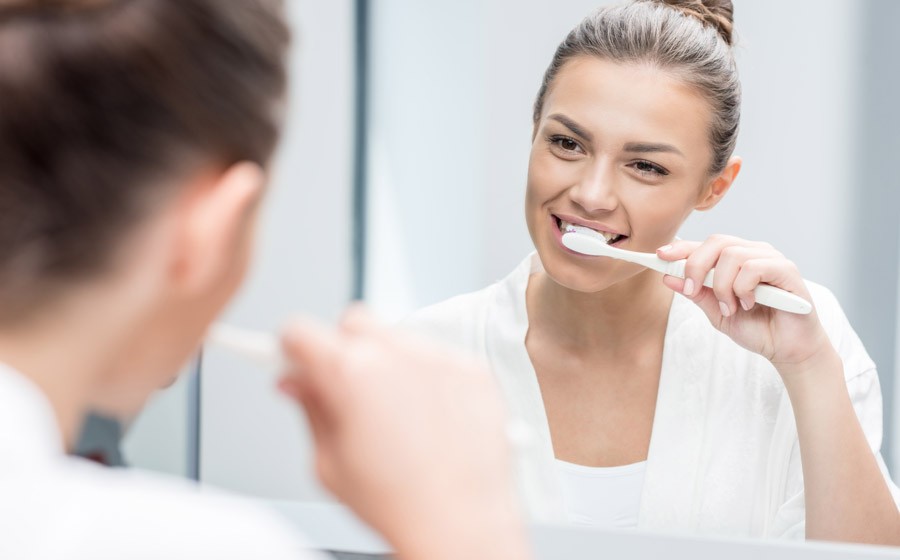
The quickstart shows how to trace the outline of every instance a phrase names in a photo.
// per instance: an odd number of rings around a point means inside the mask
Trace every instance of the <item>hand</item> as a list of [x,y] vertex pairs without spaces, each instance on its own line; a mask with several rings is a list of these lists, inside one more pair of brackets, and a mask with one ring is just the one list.
[[324,485],[392,543],[401,557],[523,557],[525,538],[512,490],[509,450],[505,435],[505,415],[492,374],[480,363],[421,338],[379,327],[366,313],[357,308],[348,313],[336,331],[308,322],[293,323],[284,334],[284,349],[294,368],[280,381],[280,389],[303,405],[315,440],[317,471]]
[[[753,290],[761,283],[767,283],[795,294],[812,302],[808,289],[795,265],[768,244],[747,241],[733,237],[717,235],[702,243],[678,241],[657,251],[658,256],[668,262],[686,258],[685,280],[669,276],[664,277],[665,285],[689,298],[701,308],[715,327],[745,348],[769,359],[782,373],[788,369],[795,368],[822,353],[833,350],[814,309],[809,315],[792,314],[756,304]],[[716,270],[713,288],[703,287],[703,280],[712,268]]]
[[[680,241],[658,251],[658,256],[670,261],[686,258],[686,280],[666,276],[663,283],[674,290],[684,293],[702,309],[714,326],[744,347],[768,358],[780,373],[794,412],[801,458],[805,499],[805,534],[808,539],[834,540],[880,544],[900,543],[900,516],[859,420],[847,390],[841,358],[832,346],[814,310],[808,315],[797,315],[754,304],[753,289],[761,283],[770,284],[812,301],[810,294],[797,268],[771,246],[723,236],[713,236],[703,243]],[[702,281],[712,268],[716,269],[713,289],[702,287]]]

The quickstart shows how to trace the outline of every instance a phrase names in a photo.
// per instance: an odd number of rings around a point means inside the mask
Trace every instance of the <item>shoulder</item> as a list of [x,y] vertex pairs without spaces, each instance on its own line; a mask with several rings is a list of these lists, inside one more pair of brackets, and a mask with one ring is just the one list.
[[437,329],[458,328],[469,324],[485,310],[491,301],[491,296],[497,284],[493,284],[487,287],[477,291],[452,297],[437,303],[422,308],[414,312],[401,322],[401,326],[408,328],[421,329]]
[[417,310],[400,323],[401,328],[419,333],[471,351],[477,350],[479,335],[483,327],[496,284],[492,285],[478,291],[453,297],[435,304]]
[[256,557],[280,560],[314,558],[285,520],[257,503],[172,477],[158,476],[135,470],[105,469],[74,458],[69,460],[48,482],[46,506],[55,510],[48,530],[64,535],[59,544],[67,549],[67,557],[75,559],[109,559],[196,558],[239,559]]
[[812,298],[818,314],[823,324],[831,325],[845,317],[843,311],[839,302],[831,290],[822,285],[806,280],[805,282]]
[[535,265],[535,254],[530,254],[504,278],[478,291],[456,296],[418,310],[401,322],[400,327],[421,333],[461,347],[466,350],[478,352],[481,348],[487,324],[491,316],[491,310],[498,305],[502,307],[514,307],[524,299],[529,276]]

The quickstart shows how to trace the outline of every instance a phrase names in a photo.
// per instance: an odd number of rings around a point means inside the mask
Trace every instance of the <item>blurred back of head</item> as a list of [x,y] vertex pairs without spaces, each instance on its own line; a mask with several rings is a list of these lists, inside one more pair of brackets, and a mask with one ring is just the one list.
[[205,166],[225,167],[244,159],[266,166],[277,142],[279,114],[286,87],[285,55],[290,38],[278,0],[0,0],[0,324],[16,321],[46,305],[67,286],[104,273],[131,228],[176,190],[180,179]]

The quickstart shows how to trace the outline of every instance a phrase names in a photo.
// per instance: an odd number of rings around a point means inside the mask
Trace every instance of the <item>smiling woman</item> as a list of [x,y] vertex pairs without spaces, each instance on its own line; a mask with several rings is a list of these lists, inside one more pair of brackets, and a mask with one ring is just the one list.
[[[593,259],[571,259],[571,253],[561,245],[561,222],[585,226],[607,234],[618,247],[649,252],[671,241],[691,210],[711,208],[724,195],[740,168],[740,160],[723,151],[735,142],[731,137],[726,145],[710,150],[710,103],[691,86],[652,65],[623,64],[574,50],[560,70],[551,65],[552,84],[540,93],[535,107],[542,109],[535,128],[529,168],[526,200],[528,229],[549,275],[568,288],[597,290],[607,288],[641,271],[636,266]],[[723,158],[725,165],[714,162]]]
[[[510,410],[533,428],[537,442],[522,458],[519,471],[520,493],[533,518],[600,526],[729,535],[893,542],[897,538],[896,499],[900,499],[881,458],[881,396],[875,367],[828,289],[802,283],[788,260],[766,245],[718,236],[697,250],[684,285],[664,284],[659,275],[632,264],[577,254],[562,245],[562,233],[569,224],[592,228],[617,247],[648,252],[671,243],[689,214],[714,208],[728,192],[743,164],[734,154],[740,115],[740,86],[731,46],[733,6],[727,1],[642,0],[602,9],[587,17],[563,40],[546,72],[535,103],[525,202],[527,227],[535,249],[507,278],[485,289],[418,311],[406,323],[486,356],[505,391]],[[818,311],[805,319],[789,319],[756,309],[745,299],[741,273],[757,266],[792,280],[783,286],[813,301]],[[760,328],[777,341],[824,344],[838,365],[837,372],[815,378],[836,389],[826,397],[798,389],[783,366],[785,350],[754,338]],[[849,431],[843,450],[857,462],[839,474],[818,444],[841,431],[809,417],[808,402],[829,409]],[[692,289],[713,265],[720,269],[715,290]],[[699,303],[671,293],[670,286]],[[859,504],[879,513],[869,517]]]

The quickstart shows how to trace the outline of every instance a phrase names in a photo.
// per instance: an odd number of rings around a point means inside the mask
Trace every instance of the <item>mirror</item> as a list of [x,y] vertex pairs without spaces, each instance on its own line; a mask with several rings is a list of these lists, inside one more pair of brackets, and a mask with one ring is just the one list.
[[[591,10],[610,1],[567,0],[553,3],[467,0],[451,4],[390,0],[376,3],[322,2],[289,2],[290,15],[303,39],[293,62],[292,104],[264,218],[256,267],[244,291],[224,319],[251,328],[273,330],[294,309],[334,319],[357,289],[386,320],[401,320],[419,308],[483,288],[508,275],[533,249],[523,212],[532,130],[532,107],[544,70],[561,38]],[[877,365],[884,402],[883,457],[894,473],[900,472],[900,420],[896,374],[900,192],[890,163],[900,144],[896,99],[900,90],[900,74],[892,59],[898,40],[887,24],[900,16],[900,6],[891,2],[736,0],[737,59],[743,90],[741,129],[736,151],[745,160],[738,181],[716,208],[692,215],[678,233],[684,239],[700,240],[716,232],[769,242],[797,263],[804,276],[832,290]],[[308,439],[299,414],[273,391],[273,375],[210,349],[205,355],[199,402],[190,405],[184,380],[161,393],[162,403],[137,420],[127,453],[135,465],[176,472],[188,465],[187,457],[161,463],[150,442],[188,442],[188,407],[199,404],[199,478],[205,482],[273,501],[319,502],[331,500],[313,479]],[[360,36],[366,40],[366,74],[358,74],[353,45]],[[367,112],[363,123],[355,122],[354,89],[359,84]],[[354,180],[358,139],[366,148],[359,181]],[[356,6],[368,5],[363,34],[358,36]],[[731,441],[730,451],[740,449],[746,441]],[[362,244],[354,247],[355,233],[362,233]]]
[[[534,247],[523,218],[532,136],[532,108],[542,76],[560,40],[590,11],[614,1],[520,2],[461,2],[450,6],[397,1],[380,2],[372,17],[372,63],[366,282],[367,300],[386,316],[400,318],[421,307],[482,289],[510,275]],[[743,89],[743,112],[736,152],[745,162],[734,187],[713,210],[693,213],[677,235],[697,241],[717,232],[768,242],[796,262],[805,277],[831,289],[878,367],[884,402],[884,456],[897,473],[896,354],[898,198],[896,177],[878,170],[883,146],[898,146],[897,115],[888,92],[897,92],[900,73],[888,60],[888,35],[882,23],[887,3],[735,2],[736,56]],[[522,342],[535,324],[515,323],[516,357],[490,355],[511,351],[506,339],[491,339],[492,324],[503,311],[521,319],[525,304],[481,305],[468,298],[431,312],[416,328],[435,326],[438,332],[455,318],[468,326],[481,311],[490,315],[482,342],[494,365],[505,364],[525,415],[550,416],[571,417],[562,397],[552,403],[538,367],[539,391],[514,375],[533,376]],[[727,462],[728,449],[744,454],[749,441],[732,432],[737,440],[717,439],[718,460]],[[551,453],[576,446],[543,441],[541,469],[552,469]],[[501,281],[502,296],[524,301],[522,281]],[[677,437],[669,425],[654,423],[650,454],[662,437]],[[878,246],[860,247],[855,231],[868,231],[879,240]],[[602,410],[603,399],[576,401],[580,409]],[[683,426],[682,436],[706,438],[705,428]],[[553,352],[543,356],[544,363],[577,363]],[[588,440],[573,426],[567,440]],[[661,415],[666,405],[661,387],[656,412]],[[886,301],[879,307],[869,294],[874,290]],[[690,514],[672,506],[671,519]],[[693,475],[685,471],[685,487],[693,487]],[[546,428],[536,421],[538,435],[549,437]],[[625,425],[646,435],[648,426]],[[546,472],[537,478],[551,485],[552,476]],[[722,482],[735,489],[741,482]]]

